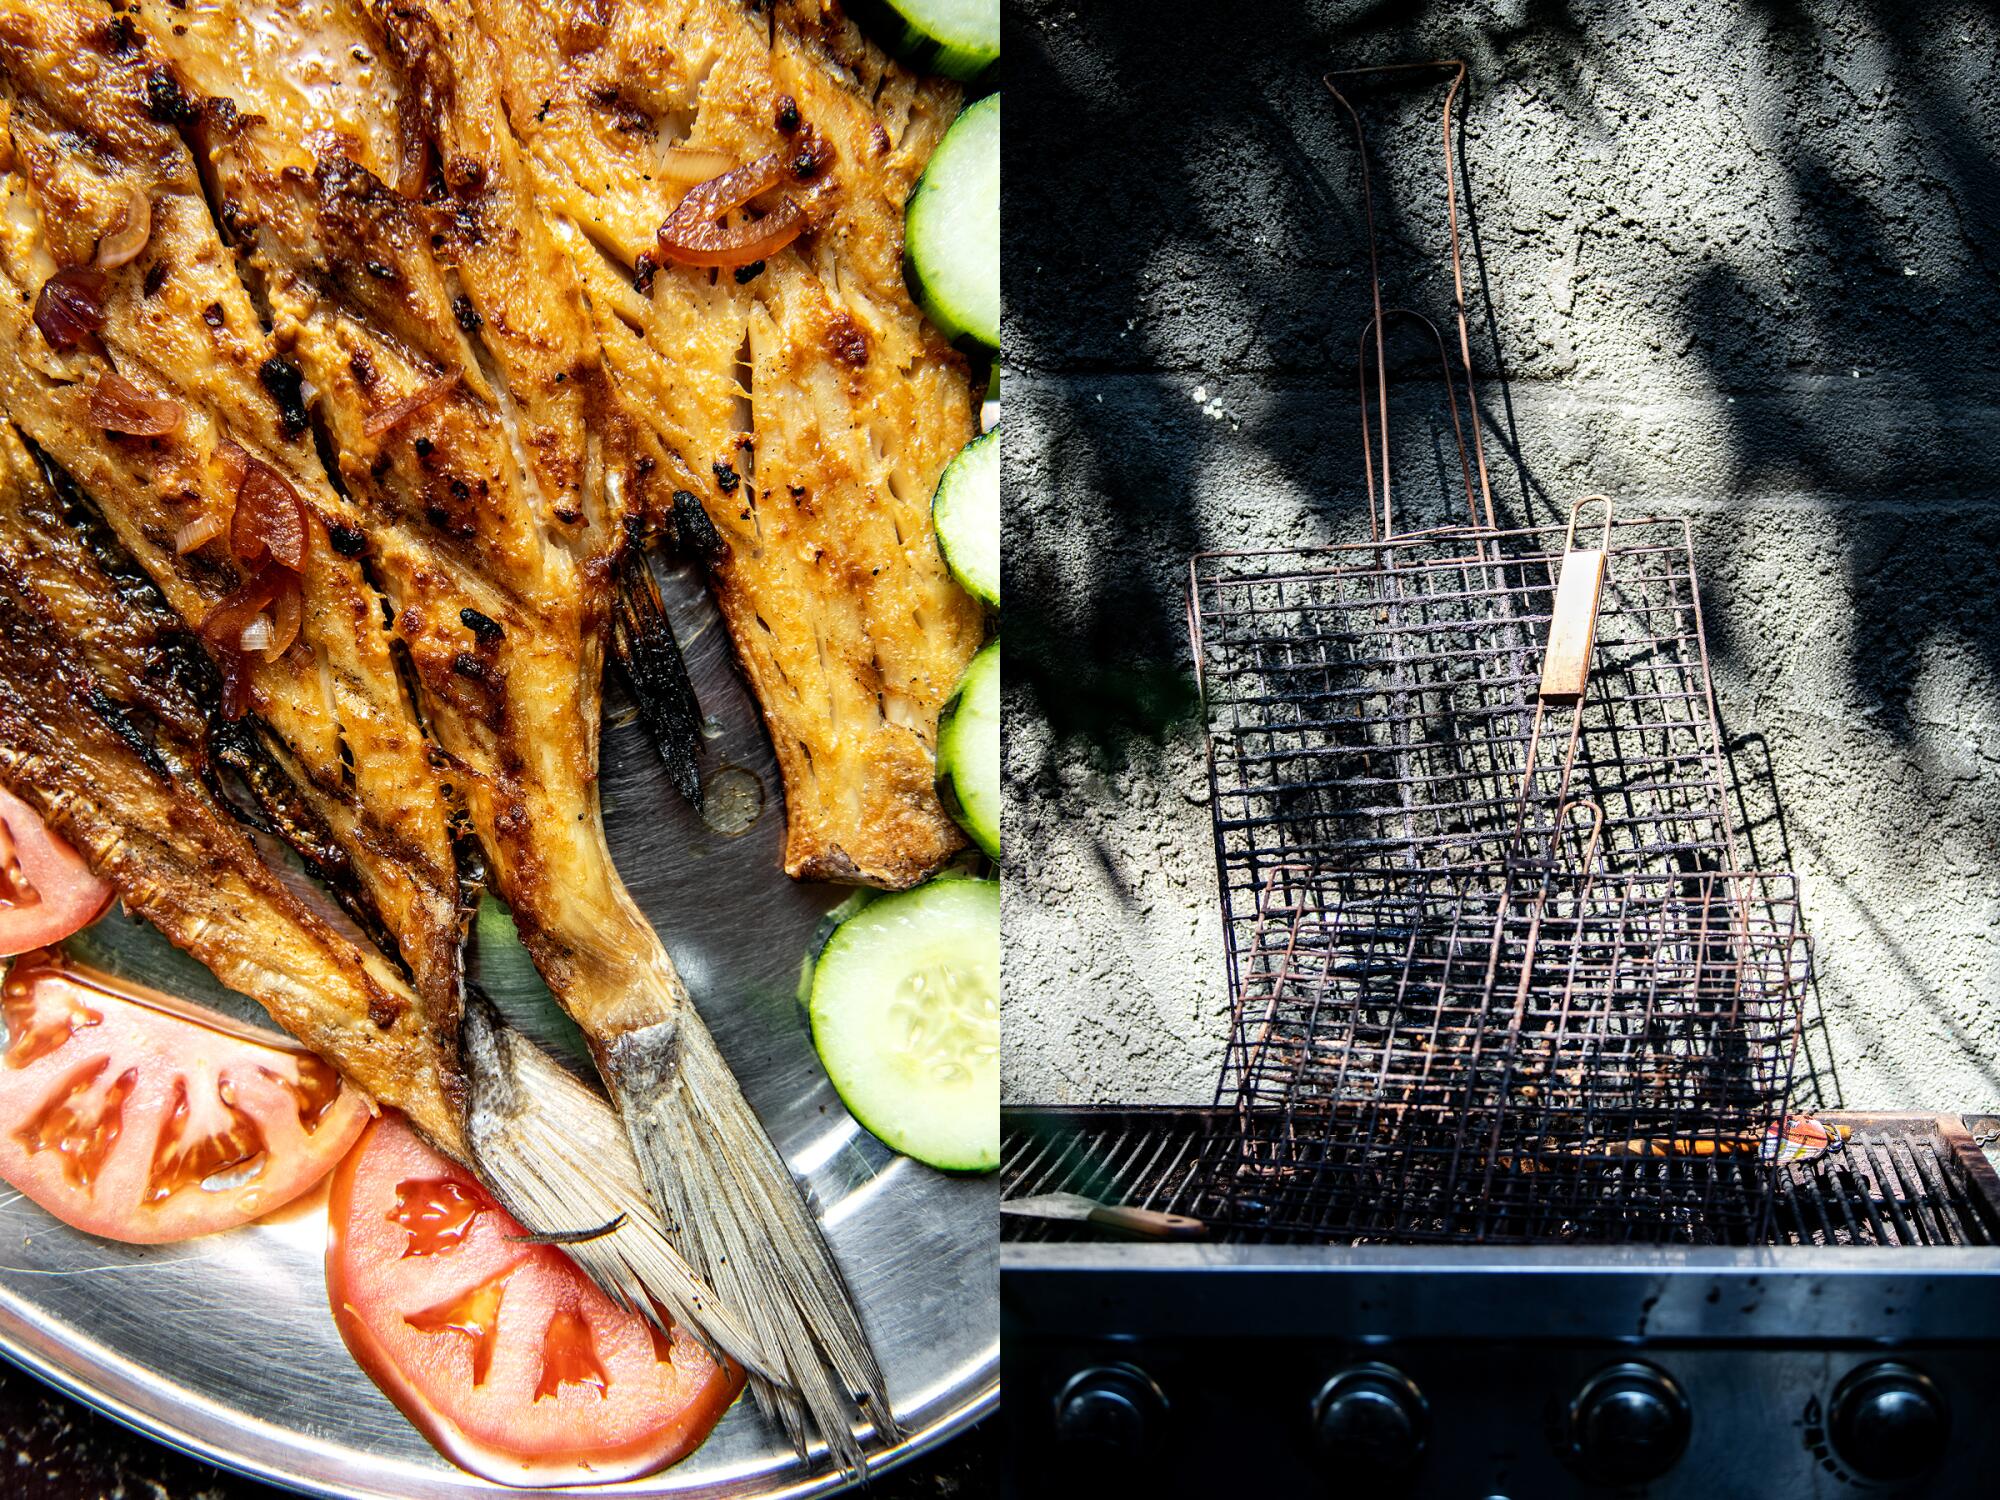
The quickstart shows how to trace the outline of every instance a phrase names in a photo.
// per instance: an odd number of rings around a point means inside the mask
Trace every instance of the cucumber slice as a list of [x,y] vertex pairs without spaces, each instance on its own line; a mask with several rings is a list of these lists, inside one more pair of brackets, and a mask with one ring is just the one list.
[[996,860],[1001,859],[1001,645],[997,639],[982,649],[969,663],[951,700],[946,704],[940,719],[938,750],[940,800],[985,853]]
[[1000,95],[993,93],[962,111],[937,147],[906,207],[906,258],[918,301],[948,338],[968,337],[989,348],[998,348],[1000,315]]
[[934,495],[932,517],[940,548],[953,575],[967,591],[990,605],[999,606],[1001,582],[1000,551],[1000,441],[997,433],[987,433],[965,446],[945,468]]
[[917,71],[936,72],[964,82],[976,81],[1001,55],[999,0],[859,0],[847,8],[880,45]]
[[986,1172],[999,1164],[1000,896],[997,881],[948,877],[875,900],[837,929],[818,962],[812,986],[810,1013],[814,1043],[832,1084],[855,1119],[892,1149],[944,1170]]

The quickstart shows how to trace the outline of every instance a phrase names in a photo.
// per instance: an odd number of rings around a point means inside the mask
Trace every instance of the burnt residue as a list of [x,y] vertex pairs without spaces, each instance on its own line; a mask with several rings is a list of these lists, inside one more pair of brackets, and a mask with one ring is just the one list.
[[644,552],[628,547],[621,556],[612,620],[612,644],[627,685],[676,789],[695,807],[701,806],[701,776],[698,755],[701,738],[701,711],[685,663]]
[[339,522],[330,522],[327,527],[329,543],[338,555],[348,558],[360,557],[367,549],[366,535],[359,529]]
[[719,460],[711,465],[719,489],[725,494],[733,493],[737,489],[740,482],[740,475],[728,460]]
[[732,275],[737,285],[746,285],[762,274],[767,269],[767,263],[760,259],[736,268]]
[[795,150],[788,163],[790,173],[796,182],[805,183],[817,179],[831,162],[834,154],[831,144],[812,125],[808,124],[801,127],[794,140]]
[[675,490],[668,527],[675,546],[683,555],[711,567],[719,566],[728,556],[728,547],[697,496],[686,490]]
[[140,44],[136,25],[128,16],[121,14],[116,16],[106,25],[103,35],[102,46],[107,55],[122,58],[137,50]]
[[782,133],[789,136],[799,129],[801,122],[801,115],[795,98],[789,94],[781,94],[777,99],[774,115],[775,126]]
[[468,335],[477,334],[484,325],[484,321],[468,295],[462,293],[453,299],[452,307],[455,319],[461,330]]
[[141,725],[136,716],[109,695],[100,681],[93,678],[88,686],[87,699],[91,712],[127,745],[156,776],[171,780],[174,771],[162,755],[153,737]]
[[302,373],[296,364],[283,356],[273,355],[261,365],[258,372],[260,382],[271,396],[278,409],[281,430],[287,440],[295,440],[305,432],[311,423],[304,401]]
[[505,632],[500,623],[476,609],[467,606],[460,611],[460,622],[472,632],[477,642],[483,646],[498,644],[504,638]]
[[193,124],[199,117],[200,111],[168,67],[161,65],[151,69],[147,75],[146,90],[148,112],[156,122],[178,128]]

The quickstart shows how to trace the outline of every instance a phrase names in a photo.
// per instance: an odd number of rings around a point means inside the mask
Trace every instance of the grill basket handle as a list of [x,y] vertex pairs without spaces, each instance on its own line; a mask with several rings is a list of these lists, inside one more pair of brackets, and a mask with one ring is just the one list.
[[[1364,451],[1372,538],[1396,537],[1392,503],[1388,422],[1388,393],[1384,347],[1387,318],[1406,310],[1384,308],[1366,136],[1358,111],[1334,80],[1444,70],[1452,72],[1440,112],[1441,165],[1444,179],[1458,351],[1471,433],[1471,465],[1467,467],[1467,498],[1475,526],[1496,527],[1471,364],[1458,205],[1458,187],[1452,141],[1455,105],[1469,75],[1462,58],[1337,69],[1321,80],[1351,122],[1358,157],[1368,249],[1373,316],[1364,329],[1361,380]],[[1380,426],[1380,491],[1376,489],[1374,445],[1369,431],[1366,346],[1372,339],[1375,351],[1376,403]],[[1448,393],[1462,466],[1466,466],[1465,428],[1450,378],[1448,356],[1444,358]],[[1470,468],[1476,468],[1478,487],[1477,504],[1472,494]],[[1436,325],[1420,318],[1437,334]]]

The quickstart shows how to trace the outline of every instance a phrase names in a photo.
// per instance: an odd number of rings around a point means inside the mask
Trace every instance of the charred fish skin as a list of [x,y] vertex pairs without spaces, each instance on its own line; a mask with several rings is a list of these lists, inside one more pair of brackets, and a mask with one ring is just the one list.
[[[139,11],[137,25],[202,111],[207,170],[243,226],[240,248],[256,270],[274,320],[309,379],[365,532],[370,561],[418,680],[426,717],[530,953],[552,990],[589,1037],[645,1181],[691,1262],[773,1358],[753,1371],[752,1388],[803,1448],[813,1427],[844,1466],[864,1466],[851,1415],[858,1398],[884,1438],[896,1432],[882,1380],[837,1268],[793,1181],[691,1006],[677,972],[610,865],[597,796],[598,693],[614,573],[631,493],[630,416],[605,371],[584,295],[519,152],[493,83],[495,46],[460,4],[326,5],[304,11],[262,0],[226,12]],[[274,54],[377,59],[368,97],[344,97],[340,119],[283,87],[281,66],[240,68],[238,31]],[[664,1034],[676,1038],[679,1066],[666,1076],[611,1065]]]
[[[399,953],[347,851],[281,761],[283,749],[269,740],[267,728],[221,718],[219,680],[196,640],[141,571],[117,550],[115,538],[93,535],[102,524],[63,492],[67,477],[33,454],[14,427],[0,420],[0,565],[13,580],[20,607],[32,610],[44,627],[67,640],[81,666],[94,678],[93,705],[154,766],[180,780],[199,781],[219,807],[261,832],[283,839],[377,948],[395,958]],[[439,1036],[435,1060],[448,1092],[458,1092],[456,1059],[447,1033]],[[220,783],[232,775],[251,800],[229,796]]]
[[[298,430],[295,387],[279,377],[284,364],[216,231],[207,198],[179,128],[192,118],[189,101],[145,48],[130,18],[86,4],[0,4],[0,84],[8,113],[0,182],[0,405],[91,496],[124,547],[192,630],[246,581],[228,538],[240,483],[226,456],[232,452],[265,467],[298,497],[310,521],[301,579],[300,642],[271,662],[244,652],[248,705],[395,934],[431,1024],[448,1036],[456,1024],[459,978],[458,921],[449,814],[438,776],[405,701],[373,596],[359,564],[336,541],[355,532],[351,510],[320,472],[310,436]],[[55,347],[30,313],[47,282],[63,269],[92,277],[101,327],[71,347]],[[112,374],[179,409],[179,430],[154,439],[111,433],[93,413],[93,396]],[[140,255],[113,269],[86,270],[102,242],[138,203],[144,203],[150,231]]]
[[[919,883],[965,845],[934,793],[938,713],[984,634],[982,611],[949,577],[929,528],[929,502],[945,463],[976,433],[976,403],[964,363],[910,303],[901,266],[903,203],[959,104],[956,86],[911,76],[814,7],[780,5],[770,18],[719,0],[641,0],[585,9],[557,0],[473,0],[481,26],[497,41],[507,112],[585,289],[606,362],[635,422],[650,517],[659,524],[677,493],[698,498],[724,546],[712,569],[716,596],[772,738],[785,784],[788,874],[901,888]],[[785,163],[787,190],[806,202],[811,227],[789,247],[734,273],[666,262],[656,235],[695,178],[775,154]]]
[[456,1073],[440,1065],[435,1036],[389,963],[354,947],[263,864],[234,820],[210,802],[204,791],[164,776],[103,715],[103,688],[36,606],[33,585],[0,561],[0,778],[78,848],[128,905],[213,970],[225,984],[256,997],[283,1026],[373,1097],[396,1104],[439,1149],[464,1157],[459,1104],[443,1083]]

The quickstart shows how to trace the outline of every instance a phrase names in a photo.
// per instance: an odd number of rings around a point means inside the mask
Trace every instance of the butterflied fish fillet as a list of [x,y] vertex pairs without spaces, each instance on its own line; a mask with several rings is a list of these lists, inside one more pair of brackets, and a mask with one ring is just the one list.
[[[903,204],[960,102],[957,87],[897,69],[845,27],[802,26],[729,0],[473,0],[483,26],[499,45],[505,102],[557,234],[581,276],[609,368],[635,419],[653,507],[680,489],[698,497],[724,546],[713,573],[716,595],[772,736],[785,783],[788,873],[898,888],[918,883],[965,843],[934,794],[938,712],[982,638],[982,613],[949,576],[934,540],[928,508],[942,468],[977,429],[965,364],[912,305],[902,274]],[[791,190],[811,198],[811,229],[748,276],[662,262],[656,232],[696,180],[780,152]]]
[[615,1298],[681,1319],[714,1348],[750,1368],[771,1369],[770,1355],[673,1251],[650,1207],[620,1124],[606,1106],[477,1006],[467,1020],[471,1116],[457,1086],[457,1056],[442,1057],[440,1039],[395,966],[350,934],[314,890],[274,873],[201,772],[209,716],[172,649],[172,612],[82,544],[62,503],[11,427],[0,423],[0,778],[73,842],[126,904],[209,967],[223,983],[257,999],[285,1029],[338,1067],[350,1084],[403,1111],[433,1145],[474,1169],[521,1221],[543,1229],[618,1226],[570,1251]]
[[356,507],[372,576],[391,605],[427,722],[530,952],[555,995],[584,1030],[625,1120],[643,1172],[689,1259],[778,1359],[779,1382],[753,1378],[752,1388],[803,1448],[809,1419],[843,1463],[860,1464],[851,1403],[863,1401],[879,1432],[895,1431],[878,1370],[818,1228],[691,1005],[669,958],[620,883],[604,845],[597,791],[598,690],[612,584],[631,501],[633,427],[608,377],[570,258],[541,211],[498,96],[493,49],[461,4],[392,4],[373,11],[346,0],[294,8],[269,0],[185,10],[148,6],[129,13],[200,107],[198,133],[213,193],[258,283],[279,340],[313,385],[343,490]]
[[[284,477],[311,516],[299,644],[272,662],[250,653],[247,701],[252,721],[346,854],[414,977],[424,1016],[448,1054],[458,1021],[460,970],[456,875],[447,801],[398,677],[375,597],[358,562],[332,540],[359,534],[352,508],[327,481],[297,403],[297,371],[280,357],[218,236],[190,154],[168,119],[175,113],[130,26],[92,5],[0,6],[0,72],[7,115],[6,161],[0,163],[0,401],[17,424],[91,495],[121,543],[183,619],[198,625],[246,580],[228,545],[238,483],[223,456],[228,443]],[[143,254],[104,275],[99,347],[53,348],[31,317],[39,293],[58,268],[86,266],[138,195],[146,203],[151,227]],[[172,398],[185,414],[180,432],[160,441],[116,436],[91,415],[92,394],[114,373],[148,395]],[[182,544],[204,520],[215,534],[183,553]]]

